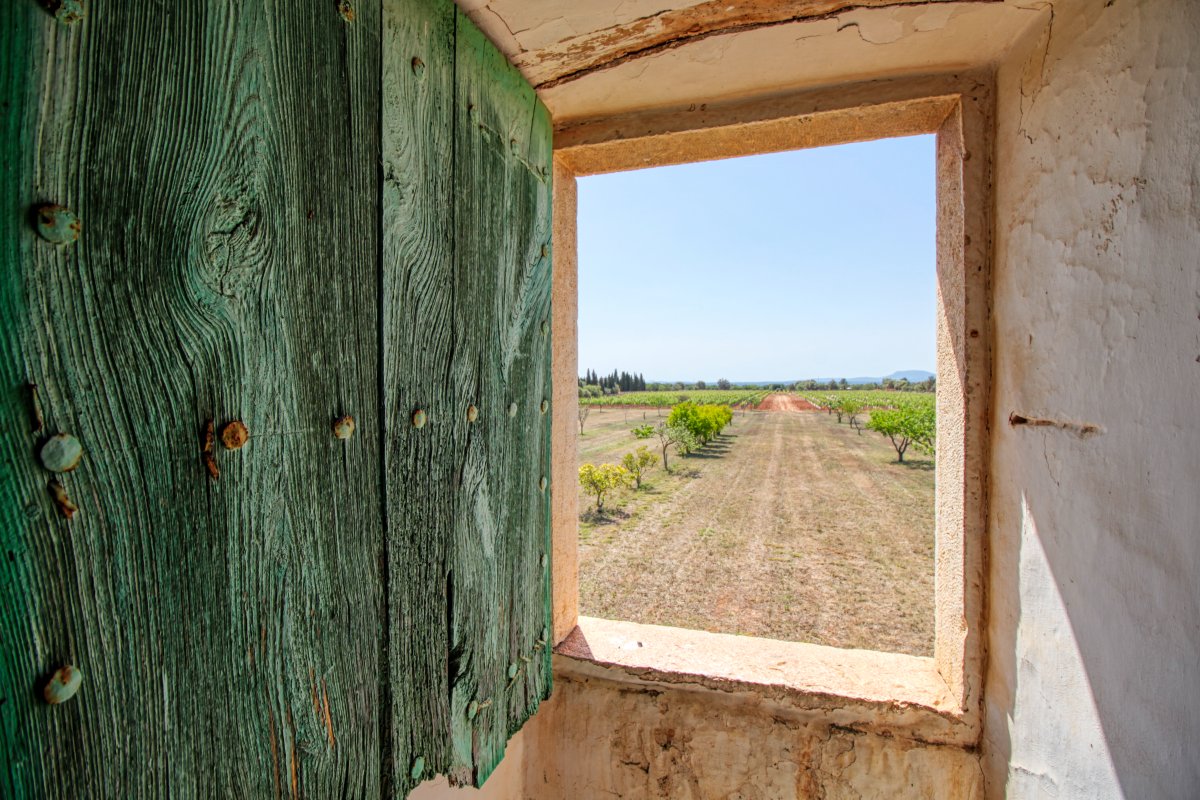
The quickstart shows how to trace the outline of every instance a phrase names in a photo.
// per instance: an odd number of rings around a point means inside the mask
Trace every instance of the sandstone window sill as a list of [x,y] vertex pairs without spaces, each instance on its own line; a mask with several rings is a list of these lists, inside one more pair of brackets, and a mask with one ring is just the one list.
[[790,642],[585,617],[580,617],[576,628],[555,649],[555,671],[573,679],[594,680],[641,686],[716,693],[762,706],[767,713],[784,714],[802,721],[821,721],[842,727],[935,743],[971,745],[977,738],[931,658]]

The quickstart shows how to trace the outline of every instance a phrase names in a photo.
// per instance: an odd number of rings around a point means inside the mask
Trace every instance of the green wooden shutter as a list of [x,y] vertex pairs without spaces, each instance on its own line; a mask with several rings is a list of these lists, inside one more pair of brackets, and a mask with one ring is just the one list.
[[[549,693],[548,466],[550,153],[549,115],[517,73],[448,0],[274,3],[189,0],[164,6],[91,1],[81,22],[61,23],[32,0],[0,6],[0,356],[0,775],[4,797],[400,796],[435,772],[481,784],[502,756],[505,743]],[[60,479],[80,511],[70,523],[57,512],[36,454],[45,435],[76,434],[87,450],[81,468]],[[242,450],[215,449],[220,478],[212,481],[201,462],[200,437],[208,419],[245,421],[251,438]],[[80,240],[60,247],[39,239],[29,214],[42,202],[65,205],[83,220]],[[85,675],[79,695],[58,707],[40,700],[40,684],[64,662]],[[358,422],[353,439],[334,439],[330,424],[346,413]],[[32,431],[30,383],[36,383],[46,430]]]

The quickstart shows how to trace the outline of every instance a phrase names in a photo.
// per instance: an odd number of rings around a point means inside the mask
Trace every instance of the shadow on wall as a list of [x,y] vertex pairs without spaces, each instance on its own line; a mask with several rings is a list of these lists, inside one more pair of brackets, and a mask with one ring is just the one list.
[[[1000,219],[1014,222],[1001,236],[996,288],[998,404],[1014,404],[996,410],[991,506],[988,717],[989,764],[1011,798],[1196,798],[1200,791],[1200,549],[1200,429],[1196,424],[1196,324],[1200,286],[1194,255],[1200,236],[1195,197],[1200,197],[1200,145],[1193,132],[1200,123],[1200,6],[1180,0],[1148,0],[1062,9],[1035,55],[1046,62],[1040,84],[1051,100],[1021,101],[1022,123],[1032,139],[1013,134],[1002,173]],[[1065,428],[1012,426],[1002,415],[1058,409],[1095,414],[1109,431],[1088,435]],[[1126,184],[1137,189],[1119,204],[1090,205]],[[1068,200],[1062,188],[1078,177],[1086,188]]]
[[[1059,7],[1052,33],[1037,44],[1035,57],[1045,62],[1039,85],[1049,100],[1021,97],[1022,131],[1001,144],[1000,241],[996,276],[997,398],[994,420],[986,746],[999,797],[1186,798],[1200,796],[1200,492],[1200,429],[1197,425],[1197,321],[1200,172],[1200,146],[1193,132],[1200,123],[1200,5],[1178,0]],[[1087,436],[1062,428],[1013,426],[1005,419],[1011,410],[1035,412],[1053,409],[1096,414],[1108,432]],[[1128,184],[1138,188],[1128,201],[1092,203]],[[1063,189],[1078,178],[1081,195]]]

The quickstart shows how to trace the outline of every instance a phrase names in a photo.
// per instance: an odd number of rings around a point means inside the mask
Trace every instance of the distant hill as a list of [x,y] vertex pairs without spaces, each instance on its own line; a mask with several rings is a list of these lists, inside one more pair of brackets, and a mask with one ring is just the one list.
[[[881,377],[870,377],[846,378],[846,383],[851,385],[864,384],[880,384],[885,379],[899,380],[907,378],[909,384],[918,384],[922,381],[931,378],[936,378],[935,374],[924,369],[900,369],[900,371]],[[796,378],[785,380],[733,380],[729,382],[734,386],[763,386],[782,385],[789,386],[797,382]],[[814,380],[822,384],[827,384],[831,380],[841,380],[841,374],[834,378],[802,378],[798,380]],[[646,383],[673,384],[674,380],[650,380]],[[711,379],[708,383],[709,389],[716,389],[716,381]],[[684,380],[687,385],[695,381]]]
[[[935,377],[934,373],[928,372],[923,369],[900,369],[900,371],[885,375],[881,378],[876,375],[860,375],[856,378],[846,378],[846,383],[851,385],[864,384],[881,384],[885,379],[899,380],[907,378],[909,384],[918,384],[922,381]],[[827,383],[831,380],[842,380],[840,376],[835,378],[811,378],[819,383]]]
[[921,382],[931,378],[935,377],[935,373],[922,370],[907,370],[895,372],[885,377],[895,380],[907,379],[911,383]]

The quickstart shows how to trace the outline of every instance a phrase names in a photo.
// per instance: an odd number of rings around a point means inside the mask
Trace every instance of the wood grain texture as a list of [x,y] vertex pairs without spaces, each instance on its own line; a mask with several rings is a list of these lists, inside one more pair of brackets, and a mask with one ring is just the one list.
[[[550,416],[541,405],[550,399],[551,185],[552,128],[549,114],[525,79],[460,11],[457,28],[455,145],[456,381],[493,411],[469,440],[462,465],[462,498],[454,531],[453,588],[455,598],[468,598],[451,606],[451,712],[455,765],[465,761],[469,753],[476,783],[482,783],[502,758],[506,741],[550,692],[550,657],[549,533],[549,465]],[[493,704],[471,724],[459,711],[484,697]]]
[[[190,0],[168,6],[90,2],[84,22],[63,27],[30,2],[7,3],[0,13],[0,102],[4,103],[5,228],[0,277],[0,333],[3,342],[0,522],[6,553],[0,562],[3,744],[0,757],[6,797],[378,797],[381,592],[380,457],[375,436],[336,441],[328,428],[335,414],[353,413],[362,433],[378,430],[378,2],[357,2],[357,22],[347,26],[331,3],[230,3]],[[84,464],[64,482],[81,511],[71,524],[55,516],[24,416],[21,383],[38,382],[50,432],[69,430],[88,448]],[[35,239],[24,209],[47,199],[79,211],[85,232],[76,245],[55,248]],[[217,453],[222,477],[210,482],[199,461],[198,431],[207,418],[245,420],[252,438],[244,450]],[[34,699],[38,680],[64,660],[84,671],[83,689],[70,703],[50,708]]]
[[[396,797],[438,771],[461,783],[483,783],[503,755],[505,743],[549,693],[549,488],[549,424],[550,182],[551,124],[531,88],[449,0],[360,0],[348,22],[333,3],[185,1],[167,8],[95,3],[81,23],[61,25],[30,1],[0,8],[0,166],[6,181],[0,247],[0,588],[0,797]],[[62,480],[81,512],[70,524],[57,514],[35,455],[40,438],[61,431],[78,435],[87,450],[82,467]],[[41,202],[62,203],[84,220],[81,240],[60,248],[36,238],[28,211]],[[200,434],[208,421],[244,420],[251,438],[242,450],[215,450],[220,479],[211,480],[201,461]],[[84,672],[83,689],[70,702],[51,708],[37,699],[41,681],[64,662]],[[37,382],[48,428],[31,432],[26,383]],[[354,415],[358,433],[346,442],[333,437],[332,420]]]
[[[447,592],[450,579],[451,528],[458,496],[458,461],[466,436],[468,402],[454,386],[453,138],[455,9],[451,0],[385,0],[383,12],[382,201],[383,383],[387,440],[384,447],[390,608],[388,612],[394,777],[401,798],[423,778],[450,771]],[[426,426],[414,429],[410,416],[419,408],[427,413]],[[413,763],[422,758],[425,770],[414,776]]]
[[[548,471],[549,416],[542,413],[541,400],[548,397],[549,336],[541,329],[549,314],[550,119],[530,87],[450,1],[386,0],[384,9],[383,158],[384,405],[388,432],[385,446],[391,606],[389,616],[396,789],[401,796],[436,771],[458,784],[482,784],[503,755],[505,743],[550,691],[549,649],[543,637],[548,617],[548,493],[539,484]],[[410,421],[415,410],[425,410],[428,422],[418,429]]]

